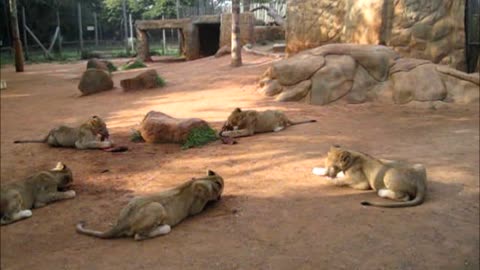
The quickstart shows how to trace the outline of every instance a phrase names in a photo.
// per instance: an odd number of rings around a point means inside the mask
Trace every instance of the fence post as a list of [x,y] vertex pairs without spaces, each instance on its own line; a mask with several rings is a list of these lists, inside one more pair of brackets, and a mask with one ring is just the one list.
[[130,52],[130,49],[128,43],[128,25],[126,9],[126,0],[123,0],[122,2],[123,18],[124,24],[124,28],[125,44],[126,52],[129,56]]
[[82,19],[81,10],[81,3],[79,2],[77,3],[78,9],[78,20],[79,34],[80,52],[80,53],[83,52],[84,48],[83,39]]
[[130,34],[131,48],[134,53],[135,50],[134,45],[133,32],[132,15],[133,14],[129,13],[129,18]]
[[[165,29],[162,29],[162,34],[163,38],[162,43],[163,41],[163,55],[167,54],[166,53],[166,36]],[[162,16],[162,20],[164,20],[165,19],[163,14]]]
[[98,47],[98,30],[97,17],[97,13],[95,12],[93,13],[94,19],[94,25],[95,33],[94,31],[95,37],[95,46]]
[[59,12],[58,9],[56,13],[57,21],[57,26],[59,30],[58,37],[58,48],[60,56],[62,56],[62,42],[63,38],[61,32],[61,28]]
[[24,43],[25,53],[25,59],[28,60],[29,60],[29,53],[27,37],[26,25],[26,21],[25,8],[26,7],[22,6],[22,16],[23,34]]

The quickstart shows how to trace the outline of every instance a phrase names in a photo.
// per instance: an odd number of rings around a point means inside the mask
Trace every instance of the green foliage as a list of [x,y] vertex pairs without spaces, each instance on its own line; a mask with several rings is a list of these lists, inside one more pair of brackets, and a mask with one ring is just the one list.
[[127,63],[120,68],[120,70],[129,70],[134,69],[147,67],[141,60],[137,59],[135,61],[128,63]]
[[113,72],[118,70],[118,69],[113,63],[109,61],[105,61],[106,64],[109,71],[109,72]]
[[144,142],[144,140],[142,136],[141,135],[140,131],[135,129],[133,129],[131,130],[130,141],[135,142]]
[[161,78],[158,74],[156,78],[157,85],[161,87],[165,86],[165,81],[162,77]]
[[217,140],[216,131],[208,126],[204,126],[204,127],[193,128],[190,132],[185,143],[182,145],[182,149],[187,149],[189,148],[202,146],[209,143],[210,142]]

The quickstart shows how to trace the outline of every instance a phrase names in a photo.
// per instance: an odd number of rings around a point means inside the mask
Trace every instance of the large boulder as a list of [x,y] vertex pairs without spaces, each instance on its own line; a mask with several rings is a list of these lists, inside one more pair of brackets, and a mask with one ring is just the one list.
[[351,89],[356,66],[356,63],[354,59],[348,55],[330,55],[326,57],[326,65],[315,73],[312,78],[311,103],[321,105],[327,104],[340,98],[346,95]]
[[116,71],[117,69],[113,63],[109,61],[105,60],[98,59],[94,58],[95,59],[90,59],[87,63],[87,69],[93,68],[96,69],[100,69],[109,72]]
[[79,83],[78,88],[82,93],[82,94],[87,95],[96,93],[113,89],[113,82],[109,73],[106,71],[99,69],[90,68],[83,73]]
[[[325,105],[340,100],[347,103],[356,104],[371,101],[386,103],[406,104],[413,101],[424,102],[446,102],[465,103],[478,102],[480,98],[480,81],[478,73],[474,74],[469,74],[444,66],[433,64],[431,61],[411,58],[403,58],[389,47],[374,45],[342,44],[329,44],[302,52],[289,58],[273,63],[260,78],[258,91],[268,96],[275,96],[276,101],[305,101],[311,104]],[[422,29],[417,29],[419,35]]]
[[204,127],[208,126],[207,122],[198,118],[184,118],[186,119],[175,118],[161,112],[154,111],[150,111],[144,118],[141,124],[140,131],[142,138],[149,143],[185,143],[190,132],[193,128]]
[[162,80],[154,69],[149,69],[139,74],[133,78],[125,79],[120,82],[122,89],[126,92],[136,90],[146,89],[160,87],[164,85],[164,84],[163,80]]

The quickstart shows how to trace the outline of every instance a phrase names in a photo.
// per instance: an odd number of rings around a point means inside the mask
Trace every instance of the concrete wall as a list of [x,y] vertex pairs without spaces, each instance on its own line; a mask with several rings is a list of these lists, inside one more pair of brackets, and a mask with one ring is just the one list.
[[291,54],[303,50],[330,43],[386,44],[404,56],[431,60],[435,63],[447,64],[461,70],[466,70],[464,51],[465,45],[464,22],[464,12],[465,0],[325,0],[289,0],[287,10],[287,23],[286,27],[287,53]]

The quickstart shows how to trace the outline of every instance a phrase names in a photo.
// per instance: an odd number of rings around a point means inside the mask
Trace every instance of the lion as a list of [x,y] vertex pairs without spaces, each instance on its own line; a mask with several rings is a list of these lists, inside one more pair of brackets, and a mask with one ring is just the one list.
[[219,200],[223,191],[224,185],[223,178],[211,170],[207,170],[207,175],[199,178],[193,178],[189,181],[175,188],[154,194],[150,195],[133,198],[121,212],[115,226],[104,232],[97,231],[84,228],[85,222],[79,222],[76,227],[78,233],[105,239],[124,237],[133,237],[137,241],[155,237],[167,234],[171,231],[171,227],[175,226],[187,217],[200,213],[205,207],[208,202]]
[[109,138],[109,133],[105,123],[99,116],[92,116],[83,124],[76,128],[64,126],[60,126],[51,130],[45,138],[38,140],[17,140],[13,143],[46,143],[51,146],[58,147],[70,147],[80,149],[104,149],[113,147],[113,143]]
[[40,208],[52,202],[60,200],[71,199],[76,196],[75,190],[65,190],[72,185],[73,179],[72,172],[67,166],[60,162],[58,162],[55,168],[48,171],[42,171],[31,176],[23,180],[5,184],[0,187],[0,225],[6,225],[32,216],[31,208]]
[[318,175],[327,176],[333,179],[334,183],[339,186],[348,186],[355,189],[364,190],[372,189],[376,191],[379,197],[400,201],[393,203],[378,203],[365,201],[361,202],[361,205],[393,208],[400,207],[407,207],[419,205],[423,203],[425,199],[427,187],[426,181],[427,175],[425,167],[421,164],[416,164],[412,165],[399,161],[380,159],[376,159],[364,153],[348,150],[338,146],[332,146],[329,151],[325,163],[326,168],[314,168],[313,173]]
[[224,125],[219,135],[222,137],[234,137],[251,136],[256,133],[273,132],[277,132],[282,130],[288,126],[312,122],[316,122],[316,120],[308,120],[296,122],[289,120],[283,112],[278,110],[269,110],[263,111],[247,110],[243,111],[239,108],[236,108],[230,115]]

